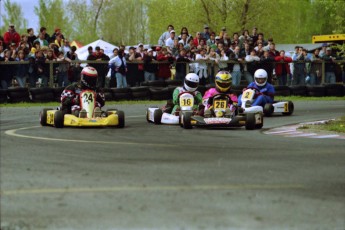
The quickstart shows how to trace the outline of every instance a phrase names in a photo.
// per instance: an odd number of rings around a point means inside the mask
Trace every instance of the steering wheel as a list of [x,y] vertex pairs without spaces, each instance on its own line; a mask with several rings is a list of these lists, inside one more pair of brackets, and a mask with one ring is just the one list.
[[208,99],[208,105],[212,105],[214,100],[214,99],[219,97],[220,98],[225,98],[229,101],[228,102],[230,105],[233,104],[233,101],[232,101],[230,96],[228,94],[220,93],[221,94],[217,94],[213,96]]

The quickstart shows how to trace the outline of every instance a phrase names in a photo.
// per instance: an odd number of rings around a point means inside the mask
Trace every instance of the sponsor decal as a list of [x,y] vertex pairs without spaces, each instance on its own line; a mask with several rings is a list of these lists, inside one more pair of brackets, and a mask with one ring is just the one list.
[[208,124],[226,124],[231,123],[229,122],[233,119],[229,118],[204,118],[205,123]]

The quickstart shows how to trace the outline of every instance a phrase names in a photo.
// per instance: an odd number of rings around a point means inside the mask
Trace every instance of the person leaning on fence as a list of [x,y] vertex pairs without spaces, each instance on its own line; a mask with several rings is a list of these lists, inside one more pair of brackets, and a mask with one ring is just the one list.
[[119,50],[118,53],[118,55],[113,58],[109,61],[109,65],[108,67],[112,69],[114,71],[116,79],[117,84],[117,88],[126,88],[127,86],[127,78],[126,80],[127,67],[126,60],[124,54],[124,50]]
[[157,61],[165,62],[169,62],[167,63],[163,63],[159,64],[158,71],[158,80],[164,81],[165,80],[170,78],[171,76],[171,72],[170,67],[174,60],[174,56],[173,58],[167,51],[167,47],[163,47],[157,57]]
[[303,51],[303,47],[299,47],[298,49],[298,53],[294,54],[292,60],[293,58],[294,64],[294,68],[292,85],[305,85],[306,72],[306,61],[308,61],[309,60]]
[[182,81],[187,73],[187,66],[190,61],[186,54],[186,50],[183,48],[182,50],[181,48],[179,55],[177,56],[175,68],[176,69],[175,78],[176,80],[180,80]]
[[20,64],[20,62],[23,62],[28,60],[25,56],[24,51],[22,50],[20,50],[16,59],[14,60],[18,62],[18,64],[16,68],[16,73],[15,77],[18,83],[19,87],[23,87],[22,88],[26,87],[26,79],[28,72],[28,65],[26,64]]
[[287,85],[287,81],[288,75],[291,75],[289,63],[293,62],[292,61],[292,58],[285,55],[285,51],[281,49],[280,54],[280,55],[275,57],[275,61],[278,62],[275,66],[275,72],[280,86],[285,86]]
[[197,61],[196,65],[195,66],[195,73],[199,76],[200,80],[200,85],[201,85],[205,86],[207,82],[208,76],[208,66],[206,62],[207,61],[209,60],[209,56],[207,55],[206,54],[206,49],[202,49],[204,48],[200,49],[198,54],[196,54],[195,61]]
[[42,50],[37,50],[39,51],[36,51],[35,63],[35,67],[38,78],[40,78],[42,81],[42,85],[43,87],[47,87],[48,86],[49,74],[49,63],[46,63],[46,59],[44,55],[43,54]]
[[232,85],[235,86],[240,85],[241,81],[242,70],[243,68],[242,64],[238,63],[243,61],[243,57],[240,56],[240,48],[241,47],[237,46],[236,47],[233,54],[229,57],[229,59],[236,62],[236,63],[230,65],[231,74],[232,78]]
[[68,76],[69,64],[71,61],[69,58],[65,57],[63,52],[59,52],[59,54],[57,58],[57,61],[60,62],[57,68],[57,70],[58,86],[60,87],[64,86],[65,87],[70,84]]
[[[0,65],[1,74],[0,75],[1,88],[4,89],[8,89],[8,87],[11,87],[14,74],[15,74],[14,70],[15,70],[12,65],[8,65],[4,64],[6,65]],[[4,58],[0,58],[0,61],[6,63],[15,61],[14,60],[11,56],[11,51],[9,50],[5,50],[4,53]]]
[[152,49],[148,49],[147,54],[144,55],[144,73],[145,81],[152,81],[156,80],[156,78],[155,74],[157,71],[158,64],[152,63],[155,61],[155,57],[153,55],[153,51]]
[[332,53],[332,48],[328,47],[326,50],[326,54],[321,59],[325,61],[325,83],[334,84],[336,83],[336,80],[335,71],[337,63],[334,61],[339,59],[336,55]]
[[322,60],[320,56],[319,55],[320,50],[319,49],[315,49],[311,58],[310,73],[309,71],[310,77],[310,85],[318,85],[321,83],[322,69]]

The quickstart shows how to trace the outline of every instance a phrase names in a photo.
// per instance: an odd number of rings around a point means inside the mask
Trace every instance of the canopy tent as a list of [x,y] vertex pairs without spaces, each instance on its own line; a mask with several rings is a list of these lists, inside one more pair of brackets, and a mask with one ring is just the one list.
[[76,46],[77,50],[78,49],[82,47],[84,46],[79,42],[75,40],[70,43],[71,48],[72,46]]
[[105,54],[109,56],[109,57],[113,55],[113,51],[116,47],[117,49],[120,48],[116,46],[102,40],[97,40],[78,49],[77,50],[76,52],[78,56],[79,60],[86,60],[89,54],[88,51],[88,47],[91,46],[95,52],[95,47],[99,46],[102,50],[103,49]]

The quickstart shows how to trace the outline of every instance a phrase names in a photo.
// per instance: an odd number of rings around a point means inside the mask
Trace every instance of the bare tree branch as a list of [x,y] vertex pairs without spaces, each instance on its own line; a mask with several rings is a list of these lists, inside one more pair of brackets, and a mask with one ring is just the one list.
[[101,1],[96,14],[95,16],[94,27],[94,31],[96,31],[97,27],[97,23],[101,9],[103,4],[103,0],[101,0]]

